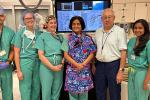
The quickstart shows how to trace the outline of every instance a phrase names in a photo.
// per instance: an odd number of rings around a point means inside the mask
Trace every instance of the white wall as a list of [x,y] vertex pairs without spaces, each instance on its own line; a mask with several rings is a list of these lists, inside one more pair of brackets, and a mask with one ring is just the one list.
[[[22,6],[19,1],[20,0],[0,0],[0,6],[4,7],[6,10],[6,17],[7,15],[6,19],[5,24],[15,30],[17,30],[18,26],[20,22],[20,18],[21,14],[24,10],[26,8],[22,7]],[[42,0],[42,2],[40,6],[36,12],[37,12],[43,16],[44,17],[48,15],[50,15],[54,14],[53,5],[52,1],[50,0]],[[23,0],[23,2],[27,5],[29,5],[33,7],[38,4],[39,0]]]

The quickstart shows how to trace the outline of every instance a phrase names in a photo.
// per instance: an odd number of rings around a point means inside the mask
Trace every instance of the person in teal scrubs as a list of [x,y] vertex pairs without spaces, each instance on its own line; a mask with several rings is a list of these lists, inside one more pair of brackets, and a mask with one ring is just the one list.
[[36,48],[35,47],[35,42],[40,35],[40,33],[39,31],[34,29],[34,25],[35,21],[34,14],[30,11],[25,11],[23,14],[23,15],[22,19],[26,27],[22,29],[21,29],[16,33],[14,45],[15,55],[15,61],[17,69],[17,74],[19,81],[19,87],[21,95],[21,100],[39,100],[40,98],[40,86],[39,69],[39,62],[40,64],[38,57],[38,52]]
[[149,92],[148,84],[150,81],[150,39],[150,35],[149,26],[145,19],[138,19],[133,25],[133,31],[136,36],[136,37],[130,39],[128,43],[128,62],[129,66],[128,87],[128,100],[148,100]]
[[53,16],[51,15],[46,18],[47,30],[47,31],[42,34],[39,38],[36,43],[36,47],[38,50],[39,57],[41,61],[40,68],[40,80],[42,88],[42,100],[58,100],[60,95],[60,91],[63,83],[63,53],[61,49],[61,45],[63,41],[63,36],[61,34],[57,34],[56,31],[57,25],[56,18]]
[[5,11],[1,6],[0,8],[0,84],[2,92],[2,96],[3,100],[13,100],[13,95],[12,80],[12,66],[10,64],[13,59],[14,55],[13,46],[12,44],[15,33],[13,30],[8,27],[4,25],[5,17],[6,19]]

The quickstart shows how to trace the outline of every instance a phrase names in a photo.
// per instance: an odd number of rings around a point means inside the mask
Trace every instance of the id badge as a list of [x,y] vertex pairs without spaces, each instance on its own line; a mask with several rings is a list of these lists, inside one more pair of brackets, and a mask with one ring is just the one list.
[[136,59],[135,55],[131,55],[131,59],[134,60]]
[[0,51],[0,56],[2,56],[6,55],[6,51],[5,50],[1,50],[3,51]]

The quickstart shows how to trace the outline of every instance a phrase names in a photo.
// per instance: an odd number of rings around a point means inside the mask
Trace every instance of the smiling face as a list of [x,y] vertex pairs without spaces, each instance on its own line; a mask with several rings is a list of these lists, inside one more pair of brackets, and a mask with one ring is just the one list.
[[54,19],[50,19],[47,24],[48,30],[49,31],[52,33],[56,32],[57,24],[57,23],[56,19],[52,18]]
[[82,30],[82,27],[80,21],[77,19],[75,19],[72,23],[72,31],[76,33],[76,34],[80,34]]
[[144,26],[140,23],[136,23],[133,29],[134,34],[138,37],[139,37],[143,35],[145,31]]
[[33,28],[34,26],[35,21],[34,17],[32,13],[29,13],[25,14],[25,15],[23,19],[24,19],[24,24],[29,28]]
[[102,15],[102,20],[104,27],[104,28],[109,29],[113,26],[115,18],[114,13],[112,10],[113,9],[107,8],[109,9],[105,9]]

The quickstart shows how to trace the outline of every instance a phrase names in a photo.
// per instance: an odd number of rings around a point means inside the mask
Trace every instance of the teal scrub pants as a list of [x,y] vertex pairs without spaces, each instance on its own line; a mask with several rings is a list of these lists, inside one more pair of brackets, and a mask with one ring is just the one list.
[[[41,63],[40,70],[40,78],[42,89],[42,100],[59,100],[60,93],[63,82],[63,68],[61,71],[57,72],[55,72],[48,68],[44,65]],[[58,62],[54,64],[53,58],[49,59],[50,61],[53,65],[57,65],[60,64],[62,59],[61,58],[56,61]]]
[[128,100],[148,100],[149,93],[148,89],[147,91],[143,89],[144,80],[147,72],[147,70],[138,71],[136,70],[135,72],[135,70],[131,72],[129,70],[128,83]]
[[74,94],[70,92],[69,91],[69,96],[70,100],[88,100],[88,93],[87,92],[85,93],[78,94]]
[[10,65],[10,67],[6,69],[0,70],[0,83],[2,92],[2,96],[3,100],[13,100],[13,92],[12,88],[13,90],[12,85],[13,87],[12,80],[12,68]]
[[20,59],[21,69],[21,70],[23,74],[23,80],[19,81],[19,85],[21,96],[21,100],[39,100],[40,98],[40,86],[39,71],[39,65],[40,61],[37,59],[31,59],[27,58],[29,59]]

